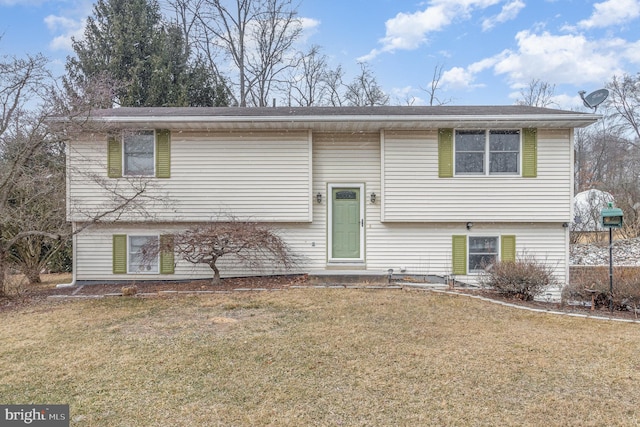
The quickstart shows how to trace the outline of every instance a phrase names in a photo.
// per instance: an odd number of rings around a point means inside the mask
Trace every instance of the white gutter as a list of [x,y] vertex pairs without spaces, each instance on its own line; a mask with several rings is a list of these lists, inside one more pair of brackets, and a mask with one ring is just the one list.
[[260,116],[246,115],[239,116],[231,115],[191,115],[185,116],[177,115],[121,116],[120,115],[89,117],[89,120],[99,122],[126,122],[130,123],[151,122],[189,122],[214,123],[261,122],[265,123],[288,122],[319,122],[323,123],[332,122],[410,122],[414,121],[435,122],[453,122],[466,121],[481,122],[493,121],[497,122],[526,121],[545,121],[549,122],[564,121],[576,121],[594,123],[603,115],[587,114],[572,114],[512,115],[504,114],[502,115],[307,115],[303,116],[291,115]]

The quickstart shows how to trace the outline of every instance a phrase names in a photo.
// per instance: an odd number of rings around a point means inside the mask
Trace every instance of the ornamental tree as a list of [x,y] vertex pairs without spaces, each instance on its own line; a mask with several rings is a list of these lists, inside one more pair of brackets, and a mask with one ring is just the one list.
[[[296,256],[273,228],[268,224],[239,219],[231,216],[227,216],[222,220],[208,223],[190,228],[180,233],[174,234],[172,241],[175,256],[193,264],[206,264],[213,270],[212,284],[218,284],[220,280],[220,271],[217,262],[222,258],[228,259],[250,269],[257,269],[266,267],[289,270],[296,265]],[[148,251],[149,256],[155,256],[152,251]],[[165,250],[168,248],[158,248],[158,250]]]

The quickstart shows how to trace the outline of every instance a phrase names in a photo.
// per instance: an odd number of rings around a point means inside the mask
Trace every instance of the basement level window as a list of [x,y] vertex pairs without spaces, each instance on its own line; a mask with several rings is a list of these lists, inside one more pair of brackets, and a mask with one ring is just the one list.
[[158,249],[159,243],[159,236],[129,236],[128,243],[128,272],[133,273],[150,273],[148,274],[158,273],[159,269],[159,261]]
[[483,271],[488,267],[496,263],[498,259],[498,237],[485,237],[469,236],[468,263],[470,272],[479,272]]

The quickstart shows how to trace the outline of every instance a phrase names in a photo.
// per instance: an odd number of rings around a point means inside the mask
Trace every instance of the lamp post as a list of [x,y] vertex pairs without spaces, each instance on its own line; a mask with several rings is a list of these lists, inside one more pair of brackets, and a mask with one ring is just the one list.
[[613,207],[613,202],[609,202],[608,207],[601,210],[601,225],[605,228],[609,228],[609,309],[612,314],[613,311],[613,242],[613,228],[621,228],[623,223],[623,213],[621,209]]

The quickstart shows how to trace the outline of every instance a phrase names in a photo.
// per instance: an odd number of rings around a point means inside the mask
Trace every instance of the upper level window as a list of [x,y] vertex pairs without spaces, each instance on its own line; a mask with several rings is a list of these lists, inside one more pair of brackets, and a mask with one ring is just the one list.
[[506,174],[510,175],[519,174],[520,154],[520,130],[456,130],[455,135],[455,174],[460,175],[489,175]]
[[123,135],[124,167],[124,175],[135,176],[153,176],[155,171],[155,159],[154,155],[155,141],[155,135],[153,130],[143,131],[128,132]]

